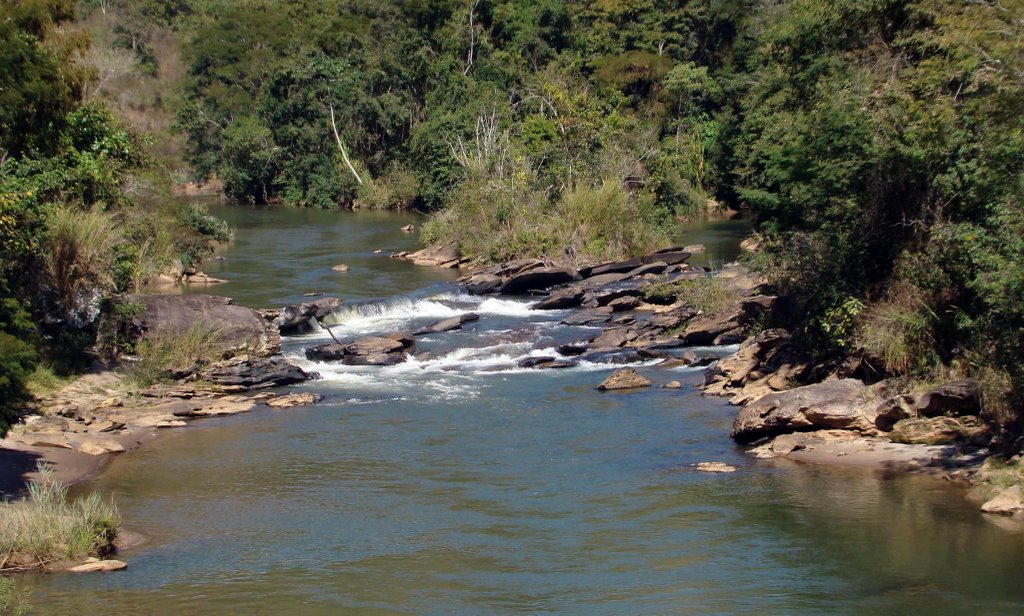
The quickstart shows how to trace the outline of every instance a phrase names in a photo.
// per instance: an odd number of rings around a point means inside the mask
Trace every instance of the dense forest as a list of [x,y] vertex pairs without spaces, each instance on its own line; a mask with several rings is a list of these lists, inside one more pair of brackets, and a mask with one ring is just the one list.
[[1,244],[0,395],[7,420],[24,399],[38,360],[63,371],[92,347],[105,299],[139,286],[156,272],[197,262],[228,231],[199,208],[154,205],[172,181],[217,179],[231,200],[309,207],[416,208],[431,215],[421,234],[426,243],[452,243],[471,260],[498,261],[531,254],[570,264],[621,256],[666,244],[677,219],[742,209],[753,216],[762,249],[748,259],[790,302],[780,320],[819,361],[853,361],[864,378],[938,379],[961,374],[980,378],[992,419],[1018,421],[1024,380],[1024,6],[1020,0],[605,0],[557,2],[552,0],[144,0],[27,0],[0,3],[0,236]]

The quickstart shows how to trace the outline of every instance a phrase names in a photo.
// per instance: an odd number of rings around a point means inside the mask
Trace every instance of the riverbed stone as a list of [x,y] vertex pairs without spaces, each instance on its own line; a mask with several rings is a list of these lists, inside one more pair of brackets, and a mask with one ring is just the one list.
[[696,464],[695,469],[701,472],[722,473],[732,473],[738,471],[737,467],[721,462],[701,462]]
[[604,391],[630,389],[648,387],[652,385],[652,381],[638,374],[633,368],[624,368],[616,371],[597,386],[598,390]]
[[567,287],[567,288],[555,290],[547,297],[540,301],[531,308],[535,310],[550,310],[574,308],[581,304],[585,294],[583,289],[576,287]]
[[299,393],[294,393],[275,397],[268,400],[264,403],[269,407],[274,408],[290,408],[302,406],[306,406],[317,403],[323,398],[322,394],[311,392],[303,392]]

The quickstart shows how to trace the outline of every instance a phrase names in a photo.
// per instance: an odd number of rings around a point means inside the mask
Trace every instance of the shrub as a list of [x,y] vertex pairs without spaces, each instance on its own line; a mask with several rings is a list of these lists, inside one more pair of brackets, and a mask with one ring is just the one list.
[[50,469],[43,465],[39,467],[41,478],[29,484],[29,498],[0,504],[0,562],[4,563],[0,569],[21,570],[40,568],[57,561],[88,556],[103,556],[111,551],[120,525],[120,517],[114,505],[101,499],[96,492],[69,502],[66,487],[55,479]]

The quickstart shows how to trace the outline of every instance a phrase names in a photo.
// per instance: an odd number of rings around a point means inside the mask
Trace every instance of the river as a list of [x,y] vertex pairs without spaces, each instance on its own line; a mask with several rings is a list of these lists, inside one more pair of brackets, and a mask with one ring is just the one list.
[[[958,489],[939,479],[805,465],[756,462],[746,457],[727,437],[735,410],[723,401],[699,396],[697,370],[636,366],[657,384],[680,379],[682,390],[652,388],[636,393],[602,393],[593,389],[614,367],[588,363],[566,370],[519,370],[514,362],[597,331],[560,326],[560,313],[530,311],[528,301],[465,296],[451,282],[455,274],[387,258],[387,252],[415,247],[415,239],[398,228],[420,220],[405,214],[213,207],[236,228],[235,238],[205,270],[231,282],[211,289],[252,307],[299,302],[311,291],[343,297],[346,308],[331,317],[337,337],[409,329],[471,309],[482,317],[463,331],[420,337],[417,359],[387,368],[355,368],[305,361],[302,348],[328,339],[324,331],[285,340],[285,352],[324,378],[292,389],[320,392],[325,400],[314,406],[198,421],[185,430],[170,431],[111,463],[100,477],[80,487],[115,497],[127,528],[147,535],[147,543],[123,554],[128,570],[108,575],[46,575],[24,578],[36,614],[218,614],[770,614],[781,613],[1018,614],[1024,611],[1024,538],[984,519]],[[687,228],[679,239],[709,243],[710,260],[732,258],[743,224],[722,222]],[[740,467],[732,474],[697,473],[694,464],[716,460]],[[342,275],[329,269],[339,262],[352,268]]]

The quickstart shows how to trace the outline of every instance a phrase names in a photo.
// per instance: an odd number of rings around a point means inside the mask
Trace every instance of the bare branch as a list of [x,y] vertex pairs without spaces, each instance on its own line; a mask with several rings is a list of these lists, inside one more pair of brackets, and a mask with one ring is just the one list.
[[336,126],[335,115],[333,105],[329,105],[331,124],[336,141],[340,151],[346,164],[358,183],[358,184],[362,185],[363,181],[350,160],[348,155],[345,149]]

